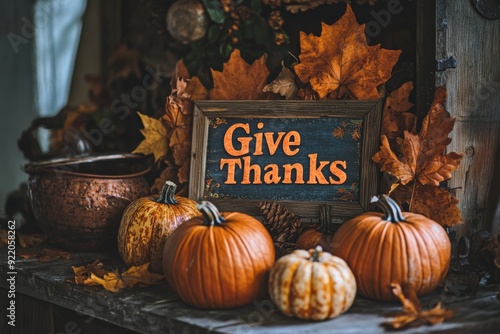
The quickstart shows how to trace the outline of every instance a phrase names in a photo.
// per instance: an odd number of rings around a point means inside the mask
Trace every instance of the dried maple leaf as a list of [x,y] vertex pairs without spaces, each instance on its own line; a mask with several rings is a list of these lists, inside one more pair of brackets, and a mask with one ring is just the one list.
[[[382,171],[384,171],[398,178],[402,185],[407,184],[413,180],[416,180],[424,185],[428,184],[438,186],[440,182],[451,178],[451,173],[457,169],[461,160],[464,155],[453,152],[443,155],[446,147],[452,140],[447,136],[452,130],[454,125],[455,119],[450,117],[450,114],[446,111],[441,103],[434,103],[429,112],[423,121],[420,133],[416,135],[404,130],[404,139],[398,141],[401,157],[394,153],[386,136],[382,136],[382,145],[379,151],[372,158],[374,162],[378,163]],[[442,90],[438,88],[437,95],[441,94]]]
[[163,275],[152,273],[148,271],[149,263],[144,264],[140,266],[133,266],[124,272],[120,274],[117,270],[113,271],[104,270],[102,264],[98,260],[93,263],[85,267],[72,267],[75,274],[75,283],[77,284],[92,285],[99,285],[111,292],[117,292],[125,288],[131,288],[136,285],[149,286],[157,283],[163,279]]
[[203,85],[198,77],[193,77],[195,78],[190,79],[187,84],[185,89],[185,93],[189,96],[186,96],[192,101],[200,100],[204,100],[208,98],[208,91]]
[[75,279],[73,283],[80,284],[85,284],[86,280],[90,279],[92,273],[93,274],[102,278],[109,271],[103,269],[103,265],[98,258],[90,264],[84,266],[72,267],[73,271],[75,275]]
[[141,153],[146,155],[153,154],[154,156],[155,162],[167,154],[168,146],[167,129],[160,120],[138,113],[142,121],[144,128],[141,132],[145,138],[132,153]]
[[165,165],[161,171],[160,175],[156,178],[151,190],[152,193],[159,193],[163,187],[166,181],[170,180],[178,184],[177,176],[178,170],[174,163],[173,156],[169,155],[162,160]]
[[59,259],[63,259],[67,260],[71,258],[71,254],[63,250],[51,248],[42,248],[44,249],[33,250],[21,251],[19,256],[25,259],[29,259],[34,257],[38,259],[38,262],[48,262],[52,260]]
[[299,89],[298,94],[297,92],[297,97],[302,100],[318,100],[319,98],[318,94],[314,91],[309,83],[303,88]]
[[187,182],[189,178],[189,172],[191,148],[192,124],[192,109],[191,105],[185,105],[188,101],[172,95],[167,98],[166,108],[166,112],[163,118],[165,120],[169,135],[169,146],[172,150],[172,154],[175,160],[175,164],[180,167],[178,175],[179,181],[180,183]]
[[36,233],[27,235],[19,233],[18,233],[17,237],[20,246],[23,248],[33,247],[38,246],[42,244],[47,240],[47,236],[44,234],[38,234]]
[[317,37],[312,34],[300,33],[300,41],[301,53],[299,57],[300,63],[293,68],[303,83],[309,82],[320,98],[349,99],[376,99],[380,97],[377,87],[387,81],[391,76],[392,69],[398,60],[401,51],[381,49],[380,45],[368,46],[366,41],[365,24],[359,25],[351,8],[348,4],[345,14],[336,22],[331,25],[323,23],[321,36]]
[[412,290],[408,289],[404,292],[399,283],[392,283],[391,285],[394,294],[398,297],[402,304],[403,308],[402,312],[392,318],[392,320],[385,322],[381,325],[394,329],[397,329],[409,326],[409,325],[416,326],[425,324],[434,325],[442,322],[453,317],[455,312],[444,308],[440,302],[433,309],[427,310],[422,310],[418,299]]
[[296,75],[288,68],[286,68],[282,63],[282,69],[277,78],[263,88],[263,92],[272,92],[278,94],[282,96],[287,100],[293,99],[297,94],[298,88],[295,82]]
[[435,221],[444,226],[452,226],[462,222],[463,220],[460,210],[458,208],[458,199],[455,197],[448,191],[432,185],[422,185],[418,183],[411,182],[406,186],[400,186],[395,188],[391,195],[398,204],[407,203],[411,209],[412,212],[421,214]]
[[222,72],[216,71],[212,69],[214,88],[209,93],[209,99],[214,100],[255,100],[262,99],[263,93],[263,89],[266,84],[267,77],[270,73],[266,65],[266,54],[252,63],[254,64],[249,64],[242,58],[238,49],[235,49],[232,53],[228,62],[224,63]]
[[179,78],[189,79],[190,78],[188,70],[183,61],[183,59],[180,59],[176,64],[174,72],[170,83],[172,90],[177,89],[176,84]]
[[413,89],[413,82],[411,81],[404,84],[400,87],[392,92],[385,102],[384,106],[382,122],[381,134],[386,136],[391,140],[403,136],[403,131],[405,130],[415,134],[416,130],[416,117],[413,113],[407,112],[414,106],[409,100],[410,93]]

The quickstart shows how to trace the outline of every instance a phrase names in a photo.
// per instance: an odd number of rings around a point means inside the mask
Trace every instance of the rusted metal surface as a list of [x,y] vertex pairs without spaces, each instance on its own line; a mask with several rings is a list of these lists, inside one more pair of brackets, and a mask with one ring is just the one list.
[[87,157],[75,159],[49,161],[27,165],[25,169],[30,175],[28,182],[29,193],[32,206],[37,222],[53,243],[68,250],[76,250],[89,251],[112,247],[116,244],[117,232],[123,211],[130,202],[148,194],[149,188],[144,176],[148,169],[140,158],[130,155],[115,155],[104,157]]

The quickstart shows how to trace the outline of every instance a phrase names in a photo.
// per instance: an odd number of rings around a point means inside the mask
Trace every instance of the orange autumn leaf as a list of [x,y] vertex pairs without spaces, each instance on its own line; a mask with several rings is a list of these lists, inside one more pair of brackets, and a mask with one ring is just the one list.
[[358,24],[350,5],[348,5],[345,14],[336,22],[331,25],[322,23],[322,33],[318,38],[312,34],[300,33],[300,41],[301,53],[299,57],[300,63],[293,68],[302,82],[311,84],[312,88],[317,92],[320,98],[349,99],[379,99],[377,87],[387,81],[391,76],[392,69],[398,60],[401,50],[390,50],[382,49],[380,45],[370,46],[366,43],[365,24]]
[[187,84],[185,88],[185,93],[191,101],[202,100],[203,100],[207,99],[208,95],[208,91],[203,85],[198,77],[193,77],[195,78],[190,79]]
[[212,72],[214,87],[209,93],[209,100],[255,100],[262,99],[263,95],[263,88],[265,87],[267,78],[270,73],[266,65],[266,54],[256,60],[250,65],[242,58],[238,49],[235,49],[232,53],[228,62],[224,63],[222,72],[211,70]]
[[384,326],[393,329],[400,329],[411,325],[414,326],[422,325],[426,324],[433,325],[441,323],[446,320],[452,318],[455,312],[444,308],[440,302],[433,308],[429,310],[422,310],[419,302],[415,294],[410,289],[404,292],[399,283],[392,283],[391,285],[394,295],[396,295],[402,304],[403,310],[389,321],[383,323]]
[[75,277],[74,283],[79,284],[83,284],[86,280],[90,279],[91,273],[99,277],[103,277],[108,271],[103,268],[103,265],[98,258],[97,260],[89,264],[84,266],[72,267]]
[[[398,178],[401,184],[405,185],[413,180],[417,180],[420,184],[425,185],[427,184],[437,186],[443,181],[451,178],[451,173],[457,169],[462,158],[464,155],[453,152],[444,155],[445,148],[452,141],[448,136],[453,129],[455,121],[445,109],[442,103],[433,103],[431,109],[423,121],[420,133],[416,135],[404,130],[404,138],[398,141],[400,155],[395,153],[392,149],[386,136],[382,136],[382,144],[379,151],[372,158],[374,162],[378,163],[382,171],[384,171]],[[442,93],[442,89],[438,89],[436,96]]]
[[32,234],[24,234],[18,233],[17,235],[19,244],[22,248],[26,248],[38,246],[44,243],[48,238],[45,234],[36,233]]
[[24,249],[19,252],[19,256],[24,259],[37,258],[39,262],[49,262],[53,260],[59,259],[63,259],[67,260],[71,258],[71,254],[66,251],[60,249],[50,248],[34,249],[27,248],[29,249]]
[[188,71],[183,61],[183,59],[180,59],[176,64],[174,72],[170,83],[172,90],[177,89],[176,84],[179,78],[188,79],[190,78]]
[[155,179],[154,183],[151,188],[151,193],[160,193],[161,190],[165,183],[165,182],[169,180],[175,182],[173,183],[178,183],[177,180],[177,175],[178,171],[173,161],[170,161],[174,158],[172,157],[168,157],[162,160],[165,164],[159,176]]
[[169,144],[176,165],[179,166],[178,176],[180,184],[181,183],[187,182],[189,178],[189,172],[191,148],[192,122],[192,106],[191,101],[171,95],[167,98],[167,102],[165,108],[165,114],[162,118],[165,120],[170,139]]
[[141,132],[145,138],[132,153],[141,153],[146,155],[153,154],[154,156],[155,162],[167,154],[168,146],[167,129],[160,120],[138,113],[143,123],[144,127]]
[[458,207],[458,199],[449,192],[433,185],[423,185],[412,182],[407,185],[398,187],[390,194],[399,204],[406,203],[410,206],[412,212],[421,214],[435,221],[443,226],[452,226],[462,222],[463,220],[461,213]]
[[131,288],[136,285],[149,286],[157,283],[163,279],[163,275],[152,273],[148,271],[149,263],[144,264],[140,266],[133,266],[124,272],[119,274],[118,270],[110,271],[104,270],[102,264],[98,259],[88,266],[72,267],[75,275],[75,283],[94,286],[101,286],[107,290],[113,292],[117,292],[125,288]]
[[410,81],[404,84],[400,87],[392,92],[387,98],[384,105],[381,134],[386,136],[391,140],[403,136],[403,131],[406,130],[414,134],[416,130],[416,117],[413,113],[407,112],[414,106],[409,100],[410,93],[413,89],[413,82]]

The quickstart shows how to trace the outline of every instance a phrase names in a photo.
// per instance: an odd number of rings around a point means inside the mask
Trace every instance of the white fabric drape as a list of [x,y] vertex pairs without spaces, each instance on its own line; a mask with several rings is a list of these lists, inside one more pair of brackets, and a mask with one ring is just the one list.
[[67,104],[73,72],[82,26],[82,18],[87,4],[87,0],[38,0],[35,5],[34,15],[35,27],[35,50],[37,74],[37,105],[41,116],[52,116]]

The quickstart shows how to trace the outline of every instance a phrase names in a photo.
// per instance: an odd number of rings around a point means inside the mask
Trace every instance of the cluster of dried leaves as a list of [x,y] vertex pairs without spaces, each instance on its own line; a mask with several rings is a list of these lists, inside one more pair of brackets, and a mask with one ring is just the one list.
[[282,71],[274,81],[266,85],[270,73],[266,65],[266,54],[249,65],[241,56],[239,50],[234,50],[221,71],[211,70],[213,78],[213,89],[205,90],[198,78],[190,78],[182,61],[178,64],[172,86],[172,94],[166,99],[165,114],[161,120],[141,116],[144,126],[143,134],[145,138],[133,153],[154,154],[156,161],[163,163],[165,167],[152,189],[157,191],[167,179],[178,180],[180,184],[187,183],[189,176],[189,170],[192,124],[193,100],[201,99],[220,100],[303,99],[380,99],[378,87],[390,78],[392,69],[398,60],[401,51],[380,49],[380,45],[370,46],[366,43],[365,24],[359,25],[349,4],[346,11],[341,19],[331,25],[323,24],[321,37],[301,33],[300,38],[301,51],[300,62],[289,68],[283,67]]
[[[145,139],[133,153],[154,154],[156,161],[162,161],[165,167],[153,186],[153,191],[158,191],[167,179],[186,185],[189,178],[189,171],[193,106],[192,101],[197,99],[228,100],[297,99],[309,100],[318,99],[379,99],[382,95],[379,88],[391,77],[391,72],[400,55],[401,50],[384,50],[379,45],[371,46],[367,44],[364,24],[358,24],[352,9],[348,4],[345,14],[331,26],[323,23],[320,37],[300,32],[301,53],[298,62],[290,68],[284,67],[275,80],[266,85],[269,74],[265,55],[250,65],[242,58],[239,51],[235,50],[221,72],[212,70],[213,88],[207,91],[196,77],[190,79],[182,61],[178,63],[172,94],[167,98],[164,117],[160,120],[142,116]],[[423,214],[443,225],[451,226],[462,221],[461,214],[457,206],[458,200],[448,191],[440,188],[440,183],[451,178],[451,173],[457,169],[463,155],[453,152],[445,155],[444,151],[451,140],[447,135],[452,131],[455,121],[443,107],[447,94],[443,87],[437,90],[435,99],[419,133],[416,133],[416,116],[409,111],[413,105],[408,100],[414,85],[410,81],[388,95],[384,106],[381,150],[372,159],[391,177],[387,192],[400,204],[408,203],[410,211]]]
[[438,324],[454,316],[454,311],[444,308],[440,302],[433,308],[429,310],[422,310],[419,300],[413,290],[407,288],[403,293],[403,290],[399,283],[392,283],[391,285],[394,295],[397,296],[403,307],[403,311],[396,315],[389,321],[382,323],[383,326],[394,329],[398,329],[410,326],[415,326],[427,324],[432,325]]
[[156,274],[148,271],[149,263],[139,266],[133,266],[124,272],[120,273],[118,270],[110,271],[104,269],[104,265],[98,260],[95,261],[87,265],[76,267],[72,267],[75,275],[74,281],[68,279],[68,282],[79,284],[94,286],[101,286],[107,290],[113,292],[117,292],[126,288],[131,288],[136,285],[145,286],[150,286],[158,283],[163,279],[163,275]]
[[[47,239],[46,235],[41,233],[37,233],[25,234],[17,231],[16,236],[16,240],[18,244],[19,244],[21,248],[25,248],[38,246],[44,243]],[[8,245],[8,230],[6,229],[0,228],[0,245]]]
[[31,248],[23,250],[18,253],[21,258],[26,259],[36,258],[40,263],[45,262],[49,262],[53,260],[60,259],[68,260],[71,258],[71,254],[68,252],[60,249],[49,247],[45,247],[41,248]]
[[458,200],[447,190],[440,187],[440,183],[451,178],[452,174],[458,167],[463,155],[453,152],[445,154],[446,146],[452,141],[448,136],[453,129],[455,121],[445,109],[444,104],[447,94],[443,87],[439,87],[436,91],[434,100],[428,113],[424,119],[419,134],[416,133],[416,122],[415,115],[407,111],[412,107],[408,99],[414,84],[406,83],[396,90],[387,98],[383,113],[382,144],[379,151],[374,156],[372,160],[378,163],[382,171],[392,175],[389,194],[400,204],[405,203],[409,204],[409,211],[422,214],[443,225],[450,226],[462,222],[461,213],[457,206]]

